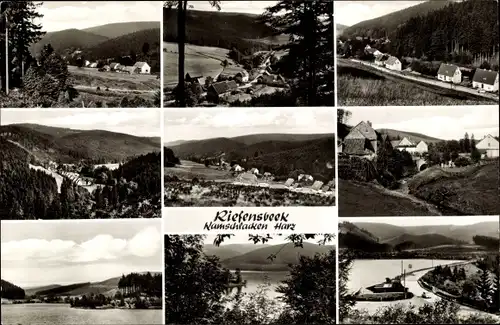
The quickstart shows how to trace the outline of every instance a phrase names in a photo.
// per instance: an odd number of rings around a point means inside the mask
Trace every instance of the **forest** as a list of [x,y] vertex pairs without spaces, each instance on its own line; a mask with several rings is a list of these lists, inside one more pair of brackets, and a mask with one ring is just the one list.
[[25,291],[21,288],[9,282],[2,279],[1,282],[1,293],[0,291],[1,296],[0,297],[6,299],[13,299],[11,300],[18,299],[24,299],[25,297]]
[[175,155],[172,149],[165,147],[163,147],[164,157],[164,167],[175,167],[175,165],[179,165],[180,163],[180,159],[177,157]]
[[158,273],[153,275],[149,272],[143,274],[137,273],[131,273],[126,275],[122,275],[120,279],[118,284],[118,288],[123,291],[123,297],[131,296],[137,293],[145,293],[151,296],[161,296],[162,292],[162,274]]

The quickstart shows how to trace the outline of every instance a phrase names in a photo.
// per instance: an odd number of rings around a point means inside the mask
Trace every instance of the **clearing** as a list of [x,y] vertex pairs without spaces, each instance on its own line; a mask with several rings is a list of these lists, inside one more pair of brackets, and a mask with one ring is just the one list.
[[[239,67],[238,67],[236,63],[228,57],[229,50],[216,47],[209,47],[186,44],[185,47],[185,72],[196,77],[200,75],[204,77],[211,76],[213,79],[223,72],[234,74],[244,69]],[[164,64],[164,86],[172,86],[177,84],[178,78],[178,47],[177,43],[163,42],[164,50],[163,54]],[[224,69],[221,64],[225,59],[230,64]]]

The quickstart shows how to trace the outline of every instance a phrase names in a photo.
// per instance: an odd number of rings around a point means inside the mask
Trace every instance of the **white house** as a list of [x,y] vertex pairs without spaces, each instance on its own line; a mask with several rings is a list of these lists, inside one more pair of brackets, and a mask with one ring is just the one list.
[[366,45],[365,50],[364,48],[365,53],[373,55],[375,57],[382,55],[382,52],[381,52],[375,48],[370,47],[369,45]]
[[86,60],[84,62],[84,66],[87,67],[90,65],[90,61]]
[[452,82],[456,84],[460,83],[462,79],[462,75],[460,70],[457,66],[453,65],[447,64],[442,63],[439,69],[437,74],[437,78],[442,81],[448,82]]
[[250,171],[250,173],[257,175],[259,174],[259,170],[256,168],[252,168]]
[[245,70],[238,72],[235,76],[235,78],[241,78],[241,81],[244,82],[248,82],[249,80],[249,73]]
[[311,175],[301,174],[298,177],[298,181],[310,181],[310,182],[314,181],[314,179]]
[[242,172],[243,170],[243,169],[240,165],[236,164],[233,168],[235,172]]
[[484,70],[478,68],[475,73],[473,77],[473,88],[477,88],[492,92],[499,90],[499,77],[498,72],[490,70]]
[[492,136],[490,135],[486,135],[481,141],[476,144],[476,148],[480,151],[484,152],[485,156],[488,158],[494,158],[499,157],[499,141]]
[[420,141],[416,146],[416,152],[420,153],[421,154],[428,152],[428,145],[424,141]]
[[406,137],[403,138],[403,139],[399,141],[399,142],[395,148],[401,151],[406,151],[410,153],[412,153],[416,152],[416,144],[408,138]]
[[94,62],[90,64],[89,67],[92,68],[97,68],[97,64],[98,66],[97,62]]
[[391,70],[401,71],[402,67],[402,65],[399,59],[393,56],[390,56],[385,62],[385,67]]
[[139,70],[135,70],[139,72],[137,73],[144,74],[150,74],[151,72],[151,67],[145,62],[136,62],[133,67]]

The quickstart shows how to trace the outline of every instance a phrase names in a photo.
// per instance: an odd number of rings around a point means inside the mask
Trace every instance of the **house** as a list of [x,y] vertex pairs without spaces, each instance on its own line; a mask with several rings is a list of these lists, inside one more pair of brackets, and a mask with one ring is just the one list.
[[413,154],[416,153],[420,153],[420,154],[424,153],[428,151],[428,145],[423,141],[416,142],[407,137],[402,138],[404,139],[391,141],[391,144],[393,148],[401,151],[406,151]]
[[233,170],[236,172],[242,172],[243,170],[243,168],[239,165],[237,164],[233,166]]
[[117,70],[117,67],[121,65],[120,64],[115,62],[113,62],[109,64],[111,70]]
[[252,168],[250,171],[250,173],[255,174],[253,175],[258,175],[259,174],[259,170],[256,168]]
[[122,72],[130,74],[134,74],[134,73],[138,72],[138,68],[137,68],[134,66],[124,66],[119,70]]
[[110,71],[111,69],[109,65],[105,65],[102,67],[103,71]]
[[499,90],[499,79],[498,72],[490,70],[484,70],[478,68],[475,72],[473,78],[473,88],[477,88],[492,92]]
[[499,157],[499,141],[491,135],[487,135],[480,141],[476,144],[476,148],[481,152],[482,152],[485,157],[490,158],[495,158]]
[[389,57],[390,56],[384,55],[380,55],[375,58],[375,64],[379,66],[384,66],[385,63]]
[[239,72],[234,76],[235,81],[236,80],[242,82],[248,82],[249,80],[249,73],[245,70],[243,70]]
[[185,81],[191,83],[196,83],[200,84],[200,78],[201,80],[203,76],[192,76],[188,73],[186,73],[185,77]]
[[401,71],[402,69],[402,65],[399,59],[393,56],[390,56],[385,62],[385,67],[388,69],[397,71]]
[[224,82],[219,82],[211,84],[208,88],[207,91],[207,99],[211,100],[212,101],[217,101],[221,95],[222,95],[237,89],[239,87],[238,86],[235,81],[222,81]]
[[358,156],[369,159],[373,159],[376,155],[377,151],[377,133],[373,128],[371,122],[367,121],[367,122],[362,121],[351,129],[349,133],[344,139],[342,146],[342,152],[346,154],[354,156]]
[[94,63],[90,63],[89,67],[92,68],[97,68],[97,64],[98,66],[97,62],[92,62]]
[[90,61],[86,60],[84,62],[84,66],[87,67],[91,64]]
[[378,50],[369,46],[368,44],[365,48],[365,53],[368,54],[373,55],[375,57],[382,55],[382,54],[383,53]]
[[136,67],[136,72],[140,74],[150,74],[151,72],[151,67],[145,62],[136,62],[134,65],[135,69]]
[[313,176],[305,174],[300,174],[298,177],[298,181],[307,182],[313,182],[314,180]]
[[421,141],[417,143],[416,148],[416,152],[422,154],[428,152],[428,146],[426,142],[422,141]]
[[448,82],[452,82],[456,84],[460,83],[462,80],[462,74],[458,66],[442,63],[437,73],[437,78],[442,81]]

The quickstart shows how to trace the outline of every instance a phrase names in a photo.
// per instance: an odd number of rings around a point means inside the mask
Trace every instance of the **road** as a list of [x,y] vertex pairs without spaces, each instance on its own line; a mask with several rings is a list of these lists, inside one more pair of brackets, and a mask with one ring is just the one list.
[[[134,90],[122,88],[102,88],[102,86],[100,91],[104,94],[108,91],[113,92],[134,93],[138,94],[141,93],[151,94],[154,93],[159,90]],[[76,85],[73,87],[78,90],[89,90],[96,91],[96,86]]]
[[415,76],[406,75],[401,72],[387,69],[387,68],[375,65],[374,63],[352,59],[340,59],[339,57],[338,61],[342,62],[342,61],[346,62],[357,63],[377,70],[387,75],[395,76],[395,77],[429,85],[436,86],[448,90],[452,90],[469,94],[475,96],[498,102],[499,98],[496,94],[488,93],[479,93],[477,90],[458,85],[455,85],[437,80],[428,79]]

